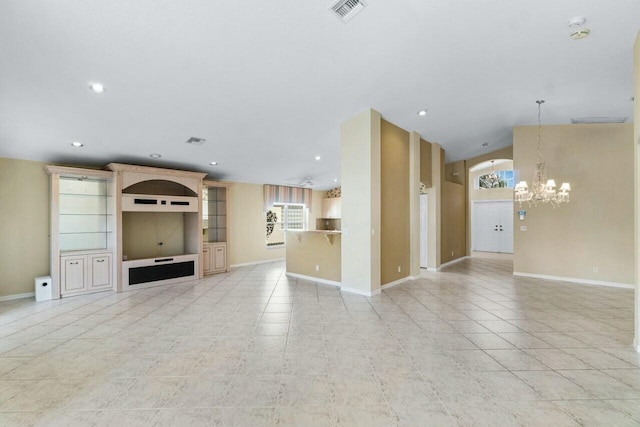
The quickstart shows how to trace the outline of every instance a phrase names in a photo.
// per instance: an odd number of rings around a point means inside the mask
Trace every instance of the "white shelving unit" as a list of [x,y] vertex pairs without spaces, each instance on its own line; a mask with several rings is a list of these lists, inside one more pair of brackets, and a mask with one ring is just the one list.
[[229,247],[228,196],[229,184],[215,181],[204,181],[202,192],[203,218],[202,216],[203,238],[202,276],[229,271],[228,253]]
[[113,173],[105,171],[53,166],[47,166],[46,170],[51,176],[50,186],[51,212],[50,218],[51,228],[50,242],[51,248],[51,269],[53,298],[64,296],[114,289],[114,271],[113,254],[115,247],[114,188]]

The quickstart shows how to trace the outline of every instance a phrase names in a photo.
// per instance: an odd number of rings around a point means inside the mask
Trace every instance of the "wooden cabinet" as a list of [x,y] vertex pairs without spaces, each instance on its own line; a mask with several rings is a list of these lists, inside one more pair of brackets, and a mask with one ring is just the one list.
[[216,243],[204,243],[203,248],[203,270],[205,275],[218,273],[227,271],[227,245],[223,242],[218,242]]
[[61,295],[71,295],[106,290],[110,290],[112,287],[111,273],[112,265],[112,258],[111,253],[90,253],[86,254],[75,253],[60,256],[60,273]]
[[215,181],[204,180],[203,182],[202,201],[202,235],[203,239],[202,266],[202,275],[207,275],[229,271],[229,267],[227,254],[229,238],[228,203],[229,184]]
[[322,218],[333,219],[337,219],[341,218],[341,198],[323,198],[321,208]]
[[88,290],[96,290],[109,289],[112,287],[111,272],[111,253],[99,254],[88,255]]
[[48,165],[44,168],[50,176],[50,255],[50,272],[52,279],[52,297],[56,299],[64,295],[71,295],[112,289],[114,273],[113,269],[112,254],[117,244],[116,221],[114,195],[114,172]]

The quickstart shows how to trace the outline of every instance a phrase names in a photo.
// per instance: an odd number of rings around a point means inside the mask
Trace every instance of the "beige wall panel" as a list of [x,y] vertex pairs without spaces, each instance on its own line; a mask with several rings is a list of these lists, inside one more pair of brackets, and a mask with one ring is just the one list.
[[[266,219],[263,210],[263,188],[262,184],[234,183],[228,190],[229,203],[228,201],[230,229],[230,264],[233,265],[266,261],[280,259],[284,259],[286,255],[284,247],[268,248],[265,241],[266,237]],[[314,230],[316,221],[320,214],[321,202],[324,192],[320,191],[312,191],[312,210],[309,214],[309,228]]]
[[176,212],[122,212],[123,224],[123,255],[129,260],[143,259],[185,254],[185,241],[184,236],[185,224],[184,213]]
[[635,163],[634,172],[635,170],[635,271],[636,269],[635,279],[636,287],[635,296],[636,300],[635,309],[635,342],[636,350],[640,353],[640,32],[638,32],[634,47],[634,119]]
[[[336,282],[341,282],[341,234],[329,234],[330,244],[327,240],[324,233],[314,232],[299,233],[293,232],[288,232],[287,237],[286,260],[286,272],[319,278]],[[319,267],[319,271],[314,270],[316,265]]]
[[467,168],[470,168],[478,164],[486,161],[498,159],[513,159],[513,146],[509,146],[480,156],[479,156],[468,159],[466,161]]
[[232,265],[281,259],[285,258],[285,248],[266,248],[266,221],[263,209],[263,186],[258,184],[234,183],[228,190],[228,203],[230,230],[230,264]]
[[465,181],[466,173],[465,160],[461,160],[456,162],[445,165],[445,179],[446,181],[464,185]]
[[[633,145],[633,124],[601,124],[544,126],[542,130],[543,157],[546,161],[548,178],[555,178],[557,185],[566,180],[572,184],[571,202],[554,210],[551,206],[530,207],[522,205],[527,212],[525,221],[514,220],[514,272],[630,284],[634,281],[634,248]],[[527,180],[531,185],[536,159],[537,126],[514,127],[514,164],[516,181]],[[519,226],[526,226],[528,231],[520,231]],[[519,209],[517,202],[514,211]]]
[[427,231],[428,238],[427,263],[429,269],[434,270],[440,267],[441,263],[442,224],[441,222],[442,188],[442,178],[444,174],[443,168],[444,162],[444,151],[438,143],[431,143],[432,153],[432,187],[427,190],[428,204],[428,233]]
[[431,143],[420,138],[420,181],[428,188],[432,187],[433,183],[432,174],[433,169],[432,166],[432,152]]
[[381,120],[381,267],[381,284],[392,282],[410,275],[409,263],[410,259],[410,246],[409,242],[410,224],[409,173],[410,167],[409,132],[404,130],[385,120]]
[[442,216],[441,220],[442,228],[442,250],[441,261],[443,264],[458,258],[466,256],[466,197],[465,186],[458,184],[445,181],[442,186]]
[[341,126],[341,173],[342,195],[341,203],[342,215],[342,285],[357,292],[368,294],[379,292],[380,286],[380,120],[380,114],[373,110],[367,110],[345,121]]
[[19,294],[34,292],[34,277],[49,275],[49,178],[44,169],[45,163],[4,158],[0,158],[0,297]]

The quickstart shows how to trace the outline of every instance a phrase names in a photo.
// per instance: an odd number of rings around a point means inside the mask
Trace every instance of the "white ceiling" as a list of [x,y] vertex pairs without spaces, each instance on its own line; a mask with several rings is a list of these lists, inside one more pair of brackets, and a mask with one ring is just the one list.
[[[367,8],[345,25],[327,10],[330,0],[229,1],[163,0],[3,0],[0,4],[0,157],[95,165],[116,161],[207,171],[214,177],[236,181],[279,184],[298,183],[308,175],[322,188],[331,187],[340,170],[339,123],[371,106],[387,119],[444,146],[449,161],[480,155],[511,144],[513,125],[536,124],[536,99],[544,98],[543,122],[562,124],[577,116],[632,116],[633,65],[632,46],[639,27],[640,4],[639,0],[484,0],[367,0]],[[568,20],[578,15],[585,16],[592,36],[579,42],[569,39]],[[90,81],[102,82],[107,88],[100,96],[87,89]],[[192,136],[208,139],[200,148],[183,143]],[[69,146],[74,139],[86,145],[79,149]],[[430,110],[424,118],[415,113],[424,107]],[[162,153],[162,160],[148,158],[149,153]]]

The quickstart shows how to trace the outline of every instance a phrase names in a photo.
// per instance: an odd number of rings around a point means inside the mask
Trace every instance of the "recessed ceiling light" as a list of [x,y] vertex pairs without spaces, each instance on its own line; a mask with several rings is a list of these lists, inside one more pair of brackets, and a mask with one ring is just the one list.
[[333,179],[333,182],[336,183],[338,182],[338,179]]
[[211,166],[217,166],[218,164],[218,162],[213,161],[209,163]]
[[428,110],[426,109],[424,109],[419,111],[416,113],[420,116],[426,116]]
[[89,84],[89,88],[96,93],[103,93],[105,89],[103,84],[96,82]]
[[162,157],[162,155],[157,153],[153,153],[148,156],[155,159],[158,159]]
[[316,155],[315,158],[316,161],[320,161],[322,157],[320,155]]
[[83,147],[84,145],[84,144],[78,141],[75,141],[70,144],[74,147]]

